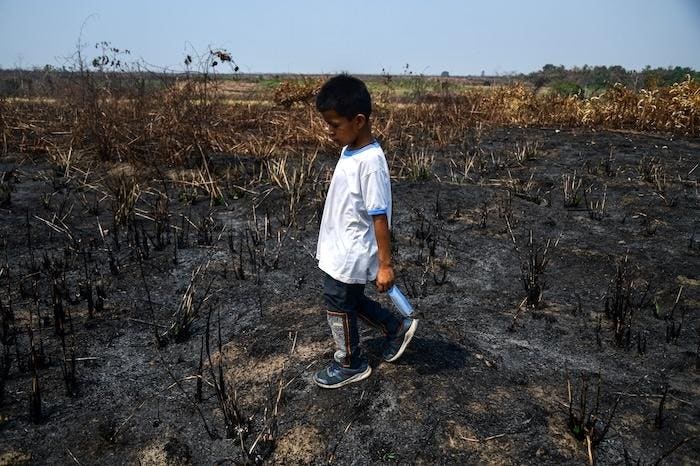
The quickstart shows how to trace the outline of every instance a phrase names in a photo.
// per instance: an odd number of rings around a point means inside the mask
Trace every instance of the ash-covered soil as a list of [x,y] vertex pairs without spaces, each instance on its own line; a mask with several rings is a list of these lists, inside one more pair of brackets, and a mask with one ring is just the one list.
[[[311,383],[311,375],[333,355],[320,293],[321,276],[313,258],[323,196],[337,153],[319,153],[305,183],[298,183],[302,155],[290,156],[282,172],[251,157],[212,155],[209,164],[226,201],[210,205],[199,170],[107,164],[77,153],[67,168],[43,157],[12,154],[0,158],[4,196],[0,200],[0,300],[3,309],[4,395],[0,409],[0,464],[326,464],[586,464],[589,460],[586,431],[593,441],[591,451],[598,464],[694,464],[700,456],[700,261],[700,196],[698,192],[700,141],[631,133],[510,128],[469,135],[469,144],[436,152],[387,153],[394,179],[394,258],[399,284],[415,305],[421,323],[411,346],[396,364],[381,363],[381,335],[364,327],[360,332],[374,372],[368,380],[328,392]],[[541,302],[529,306],[523,279],[533,259]],[[29,410],[38,382],[41,412]],[[581,178],[579,191],[565,199],[565,176],[573,189]],[[66,312],[57,333],[56,304]]]

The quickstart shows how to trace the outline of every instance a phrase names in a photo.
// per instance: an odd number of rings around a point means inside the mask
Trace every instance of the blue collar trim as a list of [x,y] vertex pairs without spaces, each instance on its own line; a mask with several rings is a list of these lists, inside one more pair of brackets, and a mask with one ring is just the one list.
[[379,145],[378,141],[375,139],[366,145],[356,149],[349,149],[347,145],[343,148],[342,155],[344,157],[351,157],[360,153],[370,148],[374,147],[378,147]]

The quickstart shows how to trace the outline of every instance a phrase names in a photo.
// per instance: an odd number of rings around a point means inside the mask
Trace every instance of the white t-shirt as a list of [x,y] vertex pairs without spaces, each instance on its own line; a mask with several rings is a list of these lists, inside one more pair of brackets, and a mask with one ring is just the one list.
[[353,151],[344,146],[334,172],[326,198],[320,229],[316,255],[319,262],[319,268],[335,279],[347,284],[364,283],[375,279],[378,270],[377,245],[373,226],[372,215],[386,214],[390,227],[392,209],[390,180],[388,167],[383,151],[378,142],[374,142]]

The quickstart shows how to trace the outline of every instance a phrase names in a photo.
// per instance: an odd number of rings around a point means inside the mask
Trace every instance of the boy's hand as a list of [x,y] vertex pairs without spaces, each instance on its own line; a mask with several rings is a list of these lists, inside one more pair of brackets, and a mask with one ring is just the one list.
[[387,291],[394,284],[395,278],[393,268],[389,266],[380,267],[377,272],[376,283],[376,287],[378,291],[382,293]]

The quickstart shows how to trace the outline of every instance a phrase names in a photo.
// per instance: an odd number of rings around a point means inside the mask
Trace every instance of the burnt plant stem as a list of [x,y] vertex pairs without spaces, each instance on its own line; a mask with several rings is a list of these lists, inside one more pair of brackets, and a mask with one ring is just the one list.
[[103,281],[101,277],[97,281],[95,288],[96,293],[95,308],[96,312],[101,313],[104,309],[104,303],[106,299],[106,293]]
[[68,319],[70,327],[70,334],[71,340],[70,355],[66,342],[66,332],[64,331],[61,335],[61,345],[63,354],[62,365],[63,376],[66,387],[66,392],[68,396],[73,397],[78,394],[78,385],[76,372],[75,340],[71,314],[68,310]]
[[533,234],[532,230],[529,231],[528,240],[524,251],[522,251],[511,227],[509,219],[506,217],[506,223],[516,252],[521,262],[521,279],[527,298],[527,305],[535,307],[539,306],[542,301],[542,296],[545,285],[543,278],[549,262],[550,248],[557,248],[561,235],[553,243],[550,238],[542,244],[536,243],[533,238]]
[[635,315],[635,311],[639,311],[648,304],[648,296],[652,295],[650,282],[640,291],[640,280],[635,280],[630,269],[627,255],[617,263],[615,277],[611,282],[606,293],[605,302],[605,313],[612,323],[614,342],[617,347],[629,348],[631,344],[632,326]]
[[62,293],[57,279],[54,279],[52,287],[52,300],[54,319],[54,329],[57,336],[63,335],[65,331],[65,310],[64,310]]
[[180,241],[179,241],[178,237],[177,232],[173,235],[175,236],[173,243],[173,265],[177,265],[178,263],[178,250]]
[[94,318],[94,308],[93,283],[88,271],[88,266],[87,251],[83,250],[82,251],[85,279],[82,292],[80,293],[85,295],[87,301],[88,311],[88,316],[90,319]]
[[28,332],[30,347],[30,354],[32,370],[32,376],[31,389],[29,397],[29,412],[31,421],[35,424],[41,423],[43,417],[42,414],[41,388],[39,378],[36,361],[36,353],[34,345],[31,324],[28,327]]
[[170,328],[164,337],[168,334],[172,336],[175,341],[182,342],[188,338],[191,332],[191,327],[199,315],[199,311],[206,302],[208,302],[212,295],[210,293],[214,278],[210,279],[200,299],[195,301],[195,296],[197,289],[197,282],[200,274],[205,275],[210,263],[208,260],[205,265],[199,265],[192,274],[189,284],[182,297],[179,305],[174,317],[174,321]]
[[589,402],[588,398],[589,384],[589,378],[585,375],[581,375],[581,384],[578,393],[578,407],[574,410],[574,394],[572,393],[571,380],[567,373],[567,389],[569,404],[569,418],[568,422],[571,432],[577,440],[586,440],[590,459],[594,462],[594,450],[597,446],[606,436],[621,398],[619,394],[607,418],[603,420],[599,414],[602,379],[600,374],[598,374],[596,393],[596,398],[591,410],[589,412]]
[[[234,235],[229,233],[228,238],[228,242],[229,250],[231,254],[233,260],[232,261],[233,270],[235,278],[239,280],[245,280],[245,274],[243,264],[244,263],[243,256],[243,233],[238,233],[238,249],[236,249],[234,242]],[[236,263],[236,258],[238,259],[238,263]]]
[[181,392],[187,400],[197,411],[203,423],[205,429],[211,440],[215,440],[220,438],[216,431],[210,428],[202,411],[198,403],[191,399],[188,393],[182,385],[181,381],[175,376],[166,362],[161,351],[161,347],[157,347],[156,350],[160,361],[163,367]]
[[663,386],[663,392],[659,404],[657,412],[654,423],[656,429],[661,429],[663,424],[663,415],[665,404],[669,389],[669,383],[665,382]]
[[659,466],[665,458],[669,456],[679,448],[689,441],[698,439],[700,437],[696,436],[691,436],[683,439],[679,442],[663,453],[654,464],[654,466]]
[[608,417],[604,424],[603,430],[600,434],[596,443],[600,443],[604,439],[608,432],[613,418],[619,405],[621,399],[621,395],[618,395]]
[[226,381],[224,377],[223,358],[221,332],[220,313],[217,312],[218,322],[218,353],[217,369],[218,375],[214,371],[214,365],[211,354],[210,348],[211,318],[213,309],[210,307],[207,317],[205,337],[205,347],[209,364],[209,369],[219,406],[223,415],[226,432],[226,438],[233,438],[238,437],[241,443],[243,451],[245,452],[244,444],[244,440],[248,433],[249,428],[242,415],[238,407],[235,393],[232,397],[228,393]]
[[162,347],[166,344],[161,338],[158,332],[158,328],[156,322],[155,316],[155,312],[152,301],[150,291],[145,275],[143,267],[142,257],[140,253],[138,253],[138,260],[140,272],[142,280],[147,297],[149,310],[151,318],[153,331],[156,345],[158,349]]
[[32,272],[37,270],[35,259],[34,249],[32,241],[31,230],[31,225],[29,219],[29,211],[27,208],[26,215],[26,229],[27,245],[30,255],[30,269]]
[[11,354],[8,346],[4,344],[2,345],[3,351],[1,356],[0,354],[0,406],[2,406],[4,402],[5,396],[5,383],[8,378],[11,364]]
[[201,337],[199,363],[197,372],[196,393],[195,399],[199,403],[201,403],[203,398],[203,365],[204,343],[204,334]]

